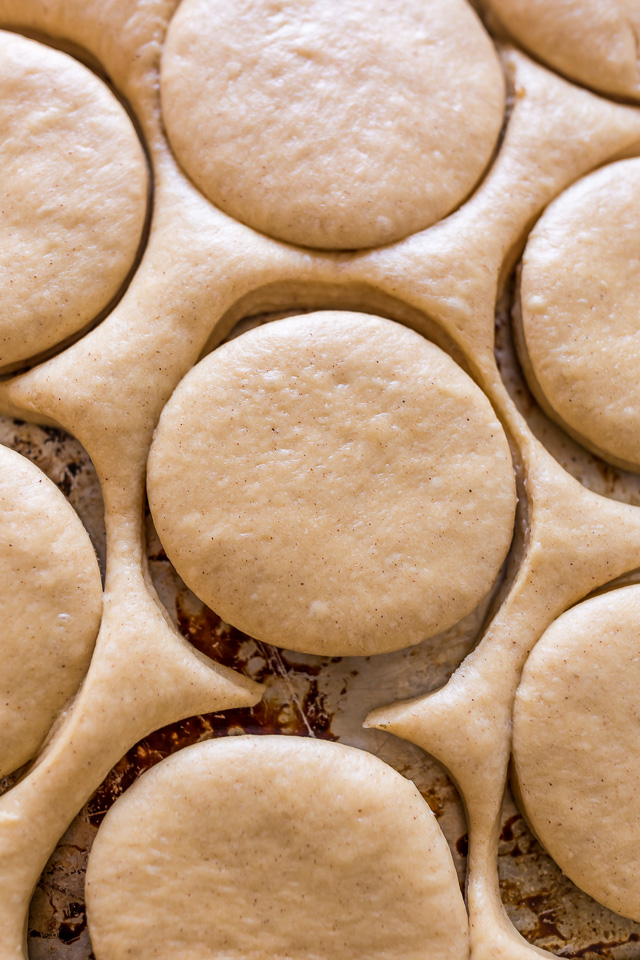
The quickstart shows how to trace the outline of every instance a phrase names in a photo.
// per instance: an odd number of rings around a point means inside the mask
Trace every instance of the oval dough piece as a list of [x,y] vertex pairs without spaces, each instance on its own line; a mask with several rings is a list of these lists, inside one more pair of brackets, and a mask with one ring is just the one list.
[[521,327],[516,333],[521,361],[531,388],[544,409],[580,442],[613,464],[636,471],[640,469],[640,291],[638,264],[640,257],[640,160],[634,159],[606,166],[572,186],[548,208],[531,234],[524,252],[521,279]]
[[229,215],[269,235],[303,246],[342,249],[370,247],[394,241],[434,224],[462,202],[480,178],[495,147],[504,111],[504,81],[495,50],[472,8],[463,0],[344,0],[337,6],[332,0],[183,0],[170,26],[162,62],[162,104],[168,135],[180,163],[204,194]]
[[102,607],[101,579],[95,554],[87,533],[75,512],[55,485],[31,461],[0,445],[0,620],[2,624],[0,631],[0,776],[7,774],[32,758],[45,737],[57,714],[78,688],[89,664],[100,622]]
[[640,0],[488,0],[488,4],[498,15],[503,24],[516,40],[542,60],[568,77],[604,93],[636,99],[640,97],[640,71],[638,63],[638,47],[640,31]]
[[640,922],[640,755],[638,751],[640,668],[639,642],[640,587],[632,586],[607,593],[578,605],[559,618],[544,634],[527,661],[515,702],[513,736],[515,770],[521,804],[536,835],[569,878],[599,902],[622,915]]
[[110,810],[97,835],[89,860],[86,891],[90,933],[97,960],[119,960],[123,957],[204,960],[306,960],[313,958],[385,960],[463,960],[468,957],[467,919],[449,849],[431,811],[413,784],[369,753],[330,742],[282,736],[222,738],[186,748],[145,774]]
[[0,317],[0,366],[4,367],[35,356],[83,329],[116,295],[134,262],[145,222],[148,181],[146,160],[131,121],[108,87],[86,68],[67,55],[24,37],[0,31],[0,211],[0,287],[3,296]]
[[415,333],[391,321],[361,314],[324,312],[272,322],[239,337],[208,356],[186,376],[163,411],[149,458],[148,493],[154,521],[167,555],[189,587],[228,622],[256,638],[291,649],[326,655],[367,655],[409,646],[452,625],[472,610],[492,586],[510,544],[515,506],[515,487],[508,443],[492,408],[478,387],[444,352]]

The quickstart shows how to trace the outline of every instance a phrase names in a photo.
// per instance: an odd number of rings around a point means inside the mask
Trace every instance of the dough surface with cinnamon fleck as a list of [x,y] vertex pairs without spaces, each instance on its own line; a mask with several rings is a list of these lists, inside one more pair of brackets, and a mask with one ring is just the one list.
[[468,956],[467,918],[449,849],[433,815],[415,786],[371,754],[332,742],[283,736],[221,738],[186,748],[146,774],[110,809],[91,851],[87,883],[87,907],[92,940],[98,960],[152,957],[165,960],[179,956],[195,960],[304,960],[311,958],[390,960],[465,960]]
[[252,636],[286,648],[331,655],[367,655],[409,646],[450,626],[471,611],[492,586],[511,541],[516,486],[507,440],[489,402],[477,386],[445,353],[419,335],[391,321],[356,313],[323,312],[273,322],[245,334],[207,356],[186,376],[163,411],[150,454],[148,476],[149,503],[161,541],[180,575],[195,593],[226,620]]
[[495,147],[503,119],[504,83],[496,52],[476,14],[464,0],[356,0],[256,0],[183,0],[169,27],[162,63],[162,104],[169,140],[186,172],[209,199],[232,216],[269,235],[303,246],[337,249],[358,249],[392,242],[434,224],[462,202],[481,177]]

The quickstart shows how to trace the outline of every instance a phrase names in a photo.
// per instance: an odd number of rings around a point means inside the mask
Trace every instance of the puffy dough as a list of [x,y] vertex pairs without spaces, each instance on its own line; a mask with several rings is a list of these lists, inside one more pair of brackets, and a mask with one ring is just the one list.
[[163,411],[149,458],[148,493],[154,521],[167,554],[189,587],[227,621],[254,637],[291,649],[327,655],[366,655],[406,647],[445,629],[470,612],[492,586],[510,544],[515,504],[515,483],[507,440],[490,404],[478,387],[444,352],[414,332],[388,320],[352,313],[325,312],[273,322],[239,337],[208,356],[186,376]]
[[90,932],[97,960],[118,960],[122,957],[201,960],[308,960],[312,958],[388,960],[464,960],[468,957],[467,919],[449,849],[432,813],[413,784],[368,753],[334,743],[283,736],[228,737],[184,749],[143,776],[111,809],[98,833],[90,856],[86,892]]
[[24,37],[0,31],[0,170],[0,288],[3,292],[0,319],[0,368],[39,355],[82,329],[104,309],[118,292],[134,262],[141,238],[146,212],[148,177],[145,157],[130,118],[107,86],[85,67],[67,55]]
[[344,0],[338,5],[329,0],[183,0],[170,26],[162,60],[162,105],[169,138],[181,164],[203,193],[224,211],[264,233],[303,246],[342,249],[370,247],[397,240],[437,222],[465,199],[484,171],[494,149],[504,114],[504,81],[494,47],[473,10],[462,0]]
[[633,470],[640,470],[640,294],[637,264],[640,257],[640,220],[636,214],[640,200],[640,161],[635,159],[610,165],[576,183],[547,209],[529,238],[523,258],[521,281],[521,314],[516,332],[525,375],[540,404],[579,441],[612,463]]
[[533,830],[564,872],[581,888],[605,906],[636,921],[640,920],[640,760],[638,749],[640,662],[638,650],[638,625],[640,621],[640,587],[634,586],[615,590],[584,602],[564,614],[547,630],[528,659],[517,694],[514,714],[513,747],[519,799]]
[[638,37],[640,33],[640,3],[636,0],[485,0],[517,41],[556,70],[579,82],[604,93],[640,99],[640,70],[638,64]]
[[102,611],[102,588],[96,556],[88,536],[75,512],[55,485],[30,461],[6,447],[0,446],[0,618],[2,625],[0,632],[0,730],[0,775],[7,774],[29,760],[42,742],[57,714],[78,688],[90,661]]

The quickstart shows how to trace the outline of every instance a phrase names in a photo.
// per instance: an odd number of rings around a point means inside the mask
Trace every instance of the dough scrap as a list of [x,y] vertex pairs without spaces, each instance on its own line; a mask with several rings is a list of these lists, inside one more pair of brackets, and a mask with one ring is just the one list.
[[55,485],[31,462],[12,450],[0,445],[0,621],[2,625],[0,632],[0,777],[10,773],[33,757],[59,711],[76,691],[88,667],[99,626],[102,608],[102,586],[96,557],[88,536],[75,512]]
[[183,0],[170,26],[162,60],[162,105],[168,135],[180,163],[202,192],[226,213],[264,233],[303,246],[337,249],[357,249],[391,242],[434,224],[460,204],[479,180],[493,152],[504,116],[504,81],[494,47],[473,10],[462,0],[397,0],[392,6],[382,0],[344,0],[338,6],[331,0],[249,0]]
[[640,159],[633,159],[606,166],[575,184],[550,205],[530,235],[524,254],[521,281],[520,357],[529,383],[541,405],[578,440],[613,464],[640,471],[640,285],[637,271],[640,254]]
[[0,287],[3,296],[0,317],[0,368],[39,355],[84,328],[116,295],[134,262],[146,217],[148,173],[143,151],[129,116],[105,84],[73,58],[35,41],[0,31],[0,169]]
[[513,752],[520,801],[532,828],[555,861],[576,884],[601,903],[624,916],[640,921],[640,820],[638,804],[640,765],[638,750],[640,659],[638,652],[638,625],[640,621],[640,587],[632,586],[612,591],[577,605],[554,622],[535,647],[526,664],[516,698],[514,711]]
[[90,855],[86,891],[90,932],[97,960],[137,957],[242,960],[353,960],[356,956],[376,960],[465,960],[468,956],[467,918],[449,849],[431,811],[414,785],[371,754],[332,742],[283,736],[242,737],[213,740],[187,747],[145,774],[110,810],[99,831]]
[[486,0],[488,6],[494,10],[511,35],[526,48],[552,67],[576,81],[606,94],[636,99],[640,97],[640,71],[638,63],[638,38],[640,34],[640,5],[637,0]]
[[325,655],[368,655],[409,646],[445,629],[470,612],[494,583],[511,541],[515,504],[515,483],[507,439],[487,399],[470,378],[439,348],[397,323],[364,314],[324,312],[272,322],[245,334],[215,351],[188,373],[163,411],[148,462],[149,504],[163,547],[186,584],[225,620],[254,637],[290,649]]

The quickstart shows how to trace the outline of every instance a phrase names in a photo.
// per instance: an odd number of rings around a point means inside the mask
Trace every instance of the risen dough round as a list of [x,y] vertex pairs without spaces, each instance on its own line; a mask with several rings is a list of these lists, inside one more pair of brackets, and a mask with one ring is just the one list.
[[223,618],[254,637],[291,649],[327,655],[366,655],[409,646],[446,628],[470,612],[493,584],[511,540],[516,488],[507,440],[489,402],[469,377],[442,351],[417,334],[390,321],[360,314],[325,312],[273,322],[241,336],[208,356],[186,376],[163,411],[149,458],[148,489],[153,518],[167,554],[188,586]]
[[524,810],[537,836],[565,873],[586,892],[612,910],[640,921],[640,754],[638,750],[640,667],[638,635],[640,619],[640,586],[615,590],[580,604],[561,616],[544,634],[527,661],[515,702],[513,740],[516,777]]
[[145,220],[148,175],[143,151],[129,117],[109,89],[89,70],[65,54],[18,35],[0,32],[0,273],[2,308],[0,315],[0,367],[35,356],[82,329],[112,300],[133,264]]
[[604,93],[636,98],[640,98],[640,69],[638,63],[638,37],[640,33],[640,0],[485,0],[498,14],[503,23],[516,40],[542,60],[569,77]]
[[521,281],[521,307],[520,354],[528,381],[542,406],[582,443],[614,464],[640,471],[640,287],[638,272],[640,253],[640,160],[634,159],[609,165],[576,183],[549,207],[530,236],[524,254]]
[[98,960],[118,960],[122,957],[201,960],[306,960],[325,957],[334,960],[465,960],[468,956],[467,919],[449,849],[430,809],[412,783],[368,753],[331,742],[280,736],[224,738],[188,747],[145,774],[111,809],[100,829],[90,855],[86,892],[91,938]]
[[479,179],[492,154],[503,119],[504,81],[493,45],[466,0],[358,0],[280,0],[183,0],[170,26],[162,60],[162,105],[170,141],[184,169],[208,198],[232,216],[265,233],[304,246],[344,249],[367,247],[391,242],[435,223],[463,201]]
[[102,607],[101,581],[95,553],[85,530],[75,512],[54,484],[30,461],[4,446],[0,446],[0,703],[0,775],[5,775],[31,758],[46,735],[57,713],[77,689],[88,667],[99,625]]

